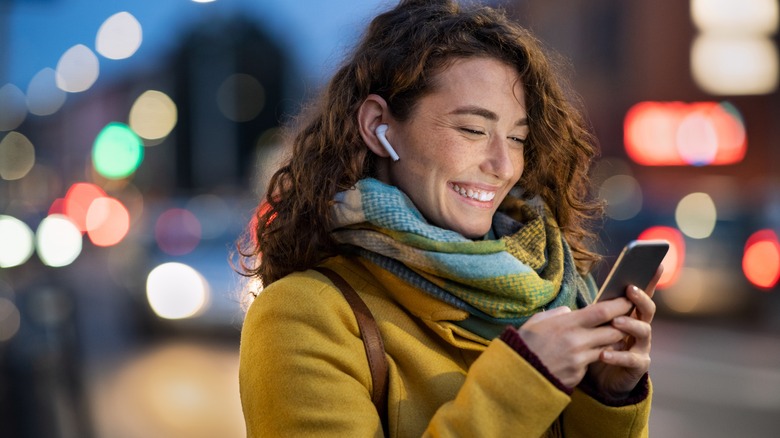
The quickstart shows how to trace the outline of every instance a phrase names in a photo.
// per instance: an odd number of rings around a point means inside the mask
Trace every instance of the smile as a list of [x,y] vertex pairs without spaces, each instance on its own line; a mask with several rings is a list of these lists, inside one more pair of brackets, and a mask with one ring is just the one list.
[[487,202],[493,200],[496,194],[495,192],[489,191],[466,189],[461,187],[455,184],[450,184],[450,186],[453,190],[461,195],[461,196],[483,202]]

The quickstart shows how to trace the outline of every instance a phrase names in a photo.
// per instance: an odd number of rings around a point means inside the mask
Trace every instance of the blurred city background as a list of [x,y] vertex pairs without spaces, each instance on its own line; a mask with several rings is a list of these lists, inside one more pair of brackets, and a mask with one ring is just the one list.
[[[235,242],[250,218],[269,174],[285,153],[278,131],[324,83],[372,16],[395,3],[387,0],[165,0],[0,0],[0,437],[119,437],[245,437],[238,395],[237,370],[243,281],[229,265]],[[600,250],[607,259],[595,275],[601,280],[624,244],[634,238],[664,238],[673,242],[658,295],[651,374],[656,385],[650,435],[660,437],[770,437],[780,429],[780,290],[780,115],[777,0],[507,0],[486,2],[501,7],[562,56],[562,67],[581,98],[602,150],[594,172],[594,191],[609,202]]]

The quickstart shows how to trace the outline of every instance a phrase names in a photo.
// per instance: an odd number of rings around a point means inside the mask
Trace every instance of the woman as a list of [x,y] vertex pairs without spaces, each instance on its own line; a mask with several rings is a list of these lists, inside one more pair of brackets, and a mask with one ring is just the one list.
[[595,149],[580,116],[565,99],[547,59],[532,36],[491,8],[463,9],[451,1],[402,1],[397,7],[374,18],[362,40],[295,134],[291,158],[273,177],[244,251],[246,272],[266,286],[248,310],[242,331],[240,372],[241,396],[249,436],[383,436],[382,420],[371,402],[372,381],[359,329],[348,303],[331,281],[313,268],[324,265],[341,275],[356,290],[378,321],[389,366],[387,436],[645,436],[650,406],[649,360],[653,286],[646,292],[633,288],[627,298],[591,304],[595,289],[588,271],[599,258],[586,247],[593,234],[585,224],[599,213],[598,205],[586,200],[587,171]]

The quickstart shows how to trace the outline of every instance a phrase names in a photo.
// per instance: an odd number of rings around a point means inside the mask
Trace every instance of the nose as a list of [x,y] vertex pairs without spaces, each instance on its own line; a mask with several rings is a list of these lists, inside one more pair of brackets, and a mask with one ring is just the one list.
[[489,141],[481,166],[481,170],[486,173],[493,175],[498,179],[504,181],[511,179],[515,175],[516,166],[522,166],[522,151],[513,150],[508,144],[508,140],[499,136],[492,136]]

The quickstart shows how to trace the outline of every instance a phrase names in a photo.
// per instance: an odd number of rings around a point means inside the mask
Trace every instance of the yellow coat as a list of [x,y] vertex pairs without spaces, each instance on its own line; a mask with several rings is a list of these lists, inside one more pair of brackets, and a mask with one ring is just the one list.
[[[576,388],[571,396],[561,391],[502,340],[485,340],[451,323],[466,318],[467,313],[423,293],[367,261],[336,257],[323,264],[341,274],[359,293],[378,321],[389,363],[388,402],[389,435],[393,437],[537,437],[563,435],[567,437],[646,437],[651,396],[638,404],[620,407],[605,406]],[[370,398],[372,380],[355,316],[339,290],[315,270],[290,275],[268,286],[248,309],[242,331],[240,353],[240,389],[248,437],[383,437],[380,420]]]

